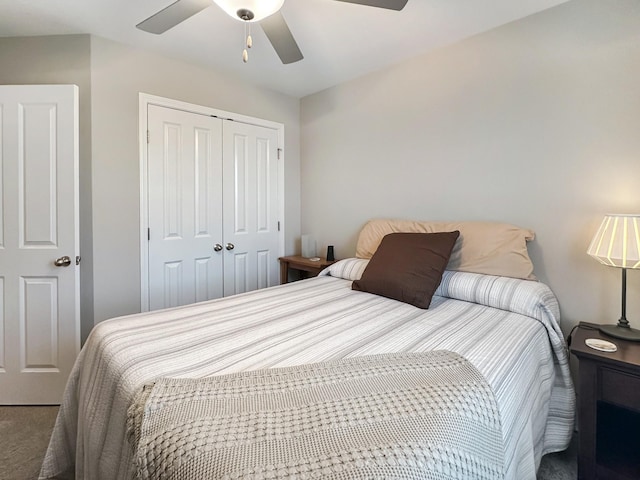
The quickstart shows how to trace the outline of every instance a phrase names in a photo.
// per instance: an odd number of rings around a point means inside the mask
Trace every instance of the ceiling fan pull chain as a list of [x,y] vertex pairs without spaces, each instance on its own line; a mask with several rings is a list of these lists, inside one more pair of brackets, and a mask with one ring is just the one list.
[[[248,53],[247,48],[243,48],[242,59],[245,64],[246,63],[248,62]],[[248,47],[250,35],[247,35],[247,22],[245,22],[244,27],[244,35],[246,39],[246,44]]]
[[248,31],[249,32],[246,38],[246,47],[250,49],[251,47],[252,49],[252,42],[251,29],[251,25],[249,22]]

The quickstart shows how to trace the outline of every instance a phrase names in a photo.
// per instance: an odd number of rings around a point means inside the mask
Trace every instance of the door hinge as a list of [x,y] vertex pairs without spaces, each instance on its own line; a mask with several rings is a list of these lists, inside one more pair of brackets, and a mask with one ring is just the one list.
[[147,232],[148,242],[150,239],[150,227],[149,229],[148,227]]
[[151,131],[147,130],[146,134],[147,140],[148,145],[150,142],[150,132]]
[[279,148],[277,150],[277,159],[280,159],[281,158],[281,154],[282,150],[283,149]]
[[278,221],[277,224],[277,230],[280,231],[280,221]]

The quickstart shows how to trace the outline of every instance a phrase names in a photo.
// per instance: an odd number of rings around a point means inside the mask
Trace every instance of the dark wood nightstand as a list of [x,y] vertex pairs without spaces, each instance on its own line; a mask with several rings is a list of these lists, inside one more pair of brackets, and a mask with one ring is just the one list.
[[[578,389],[579,450],[578,463],[578,479],[631,480],[640,478],[640,343],[615,339],[602,334],[596,329],[578,327],[572,335],[571,351],[579,360]],[[600,338],[616,344],[618,348],[617,352],[606,353],[588,347],[585,343],[586,338]]]
[[321,270],[334,263],[337,260],[327,261],[324,257],[317,261],[313,261],[301,256],[286,256],[279,258],[280,264],[280,272],[281,284],[288,283],[289,275],[289,270],[296,270],[300,272],[302,279],[311,276],[317,276]]

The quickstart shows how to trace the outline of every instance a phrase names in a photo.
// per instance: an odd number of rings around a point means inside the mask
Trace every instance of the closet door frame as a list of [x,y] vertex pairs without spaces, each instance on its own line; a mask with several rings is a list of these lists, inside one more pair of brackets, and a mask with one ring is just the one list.
[[147,110],[149,105],[154,105],[181,110],[198,114],[206,115],[269,128],[276,130],[278,137],[278,214],[279,222],[278,255],[283,257],[284,253],[285,238],[284,234],[285,230],[284,213],[285,209],[284,188],[284,163],[285,159],[284,144],[284,125],[280,123],[221,110],[167,98],[139,92],[139,156],[140,178],[140,272],[141,294],[140,303],[142,312],[149,311],[149,286],[148,282],[149,270],[148,258],[149,254],[149,244],[147,234],[149,226],[148,209],[148,151],[147,134],[148,130],[147,117]]

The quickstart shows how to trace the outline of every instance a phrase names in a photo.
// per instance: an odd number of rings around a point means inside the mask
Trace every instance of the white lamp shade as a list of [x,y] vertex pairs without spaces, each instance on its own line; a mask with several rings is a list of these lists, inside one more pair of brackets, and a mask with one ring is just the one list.
[[589,255],[606,265],[617,267],[636,269],[640,268],[640,215],[625,215],[611,214],[606,215],[599,229],[593,239],[587,251]]
[[254,18],[249,21],[254,22],[259,21],[277,12],[282,6],[285,0],[214,0],[215,3],[234,19],[241,20],[237,14],[238,10],[244,9],[249,10],[254,14]]

